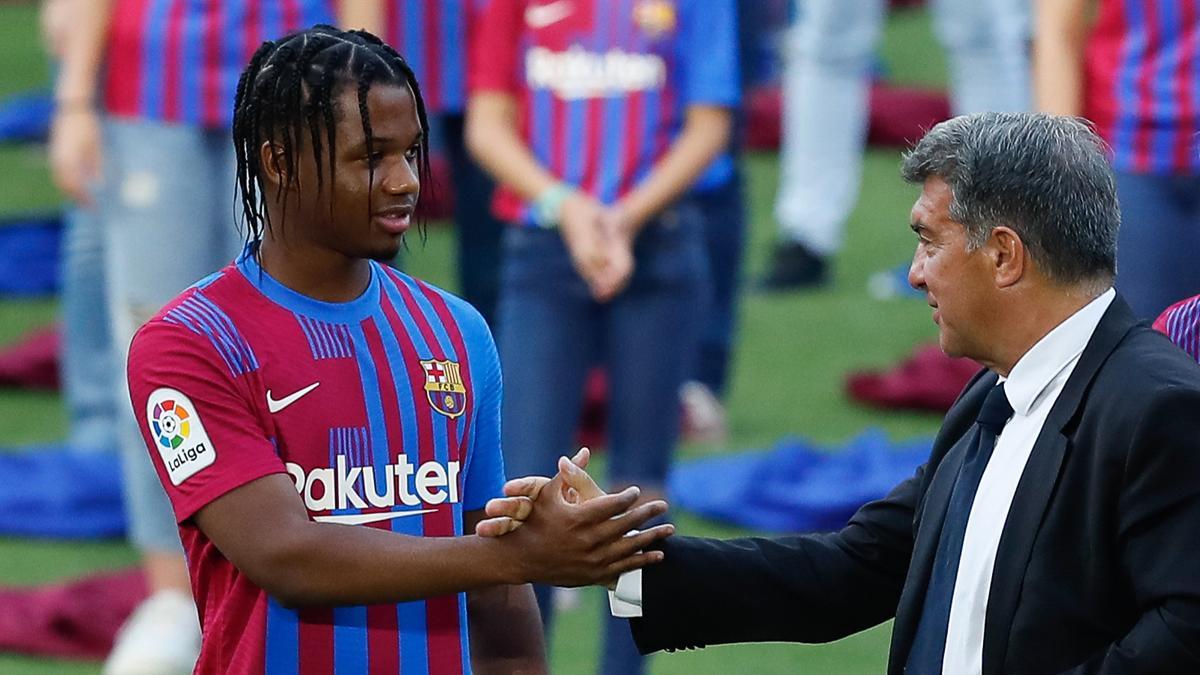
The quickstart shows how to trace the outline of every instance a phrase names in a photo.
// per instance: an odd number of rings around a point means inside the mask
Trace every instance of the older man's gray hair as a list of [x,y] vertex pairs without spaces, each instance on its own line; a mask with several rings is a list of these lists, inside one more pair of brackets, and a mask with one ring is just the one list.
[[1106,157],[1106,146],[1086,122],[1074,118],[1035,113],[981,113],[954,118],[934,126],[903,159],[902,176],[909,183],[922,183],[930,177],[940,177],[951,188],[950,217],[966,228],[970,247],[983,245],[994,226],[1007,226],[1016,231],[1036,264],[1051,279],[1066,284],[1096,281],[1111,283],[1116,271],[1116,244],[1120,218],[1114,178]]

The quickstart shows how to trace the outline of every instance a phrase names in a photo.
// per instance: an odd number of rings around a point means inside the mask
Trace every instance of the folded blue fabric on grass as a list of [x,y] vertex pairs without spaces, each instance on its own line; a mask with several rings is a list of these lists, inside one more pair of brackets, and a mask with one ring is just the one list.
[[0,450],[0,475],[9,477],[0,493],[0,536],[73,539],[109,538],[123,536],[126,526],[122,495],[120,462],[117,452],[80,451],[61,444],[48,444]]
[[50,295],[57,291],[59,284],[59,259],[63,219],[60,213],[5,218],[0,221],[0,295],[8,297],[25,297]]
[[0,101],[0,142],[15,143],[44,141],[48,137],[54,106],[52,94],[47,91],[32,91],[7,97]]
[[925,438],[898,443],[890,442],[882,430],[871,428],[839,447],[821,446],[805,439],[790,437],[780,440],[773,448],[695,460],[679,464],[668,478],[668,494],[671,505],[711,519],[750,528],[776,532],[826,531],[840,529],[858,508],[869,501],[883,497],[898,483],[911,476],[917,467],[928,459],[933,439]]

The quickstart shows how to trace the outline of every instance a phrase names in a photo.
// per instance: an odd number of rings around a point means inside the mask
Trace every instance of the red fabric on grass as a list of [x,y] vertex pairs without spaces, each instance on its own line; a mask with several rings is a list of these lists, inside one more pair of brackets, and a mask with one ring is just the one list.
[[57,326],[52,326],[47,328],[37,329],[26,334],[15,343],[0,350],[0,386],[22,387],[35,389],[56,390],[59,386],[59,367],[58,356],[60,345],[60,339]]
[[138,604],[146,597],[147,587],[141,569],[130,569],[97,574],[64,582],[32,587],[0,587],[0,651],[64,658],[102,658],[110,651],[117,631]]
[[966,358],[951,358],[945,355],[936,344],[917,347],[910,356],[887,371],[869,371],[849,374],[846,381],[846,389],[851,398],[862,403],[884,408],[911,409],[944,412],[948,410],[969,380],[983,367],[979,364]]

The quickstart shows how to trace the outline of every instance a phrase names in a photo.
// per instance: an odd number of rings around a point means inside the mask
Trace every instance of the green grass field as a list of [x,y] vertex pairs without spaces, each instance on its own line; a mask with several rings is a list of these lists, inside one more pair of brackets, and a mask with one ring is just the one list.
[[[833,285],[822,291],[769,297],[747,294],[742,305],[740,331],[729,406],[734,448],[768,445],[785,434],[798,434],[831,443],[849,438],[869,424],[884,428],[895,440],[933,433],[939,423],[937,416],[909,413],[881,413],[854,405],[842,393],[843,376],[850,369],[887,365],[906,353],[918,341],[931,339],[936,331],[923,304],[909,300],[874,301],[865,292],[868,275],[906,260],[914,246],[906,218],[916,191],[897,178],[899,152],[873,149],[867,158],[861,199],[851,221]],[[660,675],[739,672],[766,673],[879,673],[884,667],[890,628],[883,626],[829,645],[742,645],[655,657],[652,672]],[[31,584],[132,564],[136,556],[124,543],[44,542],[0,538],[0,584]],[[35,12],[29,5],[0,3],[0,97],[46,84],[49,70],[37,46]],[[903,12],[890,19],[883,54],[894,81],[937,86],[944,80],[944,67],[923,12]],[[55,208],[60,201],[49,182],[42,147],[0,147],[0,215]],[[65,432],[66,420],[57,396],[0,389],[0,446],[59,439]],[[595,671],[601,594],[588,590],[579,609],[561,613],[552,648],[553,672],[580,675]],[[757,154],[746,157],[752,232],[747,255],[747,278],[756,277],[762,268],[773,233],[771,210],[777,177],[777,159],[771,154]],[[451,231],[434,224],[424,244],[414,239],[405,265],[410,272],[453,289]],[[54,301],[0,301],[0,345],[29,329],[55,320]],[[100,672],[97,663],[56,661],[0,654],[0,673],[19,675]],[[731,537],[744,532],[677,513],[674,518],[683,534]],[[725,452],[725,448],[695,445],[682,449],[683,458]]]

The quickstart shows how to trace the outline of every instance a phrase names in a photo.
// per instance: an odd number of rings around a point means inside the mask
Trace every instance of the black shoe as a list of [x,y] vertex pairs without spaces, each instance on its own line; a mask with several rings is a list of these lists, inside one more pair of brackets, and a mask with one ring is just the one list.
[[759,288],[766,291],[781,291],[821,287],[828,281],[828,266],[825,258],[815,253],[802,244],[791,242],[782,242],[775,245],[770,268],[758,284]]

